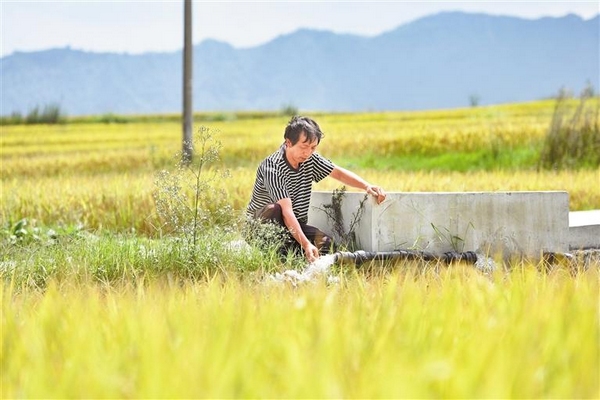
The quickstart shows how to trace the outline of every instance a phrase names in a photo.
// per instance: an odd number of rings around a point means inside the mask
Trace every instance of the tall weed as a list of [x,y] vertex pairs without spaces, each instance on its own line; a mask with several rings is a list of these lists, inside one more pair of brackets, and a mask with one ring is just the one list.
[[218,132],[202,125],[194,138],[194,148],[197,152],[192,161],[180,157],[175,169],[171,171],[163,170],[159,172],[155,181],[155,190],[153,194],[157,212],[162,224],[158,229],[176,237],[180,240],[182,250],[188,253],[190,262],[196,263],[199,257],[198,248],[201,241],[215,236],[216,227],[225,228],[233,226],[236,220],[232,207],[227,201],[225,192],[219,185],[221,180],[228,176],[228,171],[221,171],[218,165],[221,143],[214,138]]
[[589,106],[588,101],[591,97],[592,90],[585,90],[580,97],[580,101],[574,112],[569,116],[570,109],[567,105],[567,96],[563,90],[558,96],[551,124],[543,144],[538,164],[538,169],[553,169],[594,168],[600,167],[600,122],[599,115],[600,107],[597,102],[595,106]]

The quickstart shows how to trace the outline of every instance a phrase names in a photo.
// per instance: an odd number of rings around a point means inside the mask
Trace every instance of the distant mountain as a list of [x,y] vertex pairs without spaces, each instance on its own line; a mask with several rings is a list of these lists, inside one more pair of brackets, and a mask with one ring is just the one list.
[[[535,20],[455,12],[448,12],[422,18],[375,37],[365,37],[304,29],[277,38],[261,46],[239,49],[222,42],[207,40],[195,46],[193,79],[194,111],[277,110],[289,104],[302,110],[343,111],[437,109],[469,106],[470,99],[477,99],[481,105],[532,100],[552,96],[562,88],[572,89],[576,94],[589,82],[598,90],[600,83],[600,15],[588,21],[573,15],[558,18],[543,18]],[[129,114],[180,112],[182,101],[182,52],[148,53],[137,55],[83,52],[67,48],[27,53],[18,52],[0,59],[2,116],[16,111],[24,114],[34,107],[57,103],[70,115],[116,113]]]

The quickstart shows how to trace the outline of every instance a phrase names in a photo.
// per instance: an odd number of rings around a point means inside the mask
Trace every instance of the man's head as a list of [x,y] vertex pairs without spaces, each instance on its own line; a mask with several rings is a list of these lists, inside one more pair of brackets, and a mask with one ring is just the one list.
[[312,118],[301,116],[294,116],[289,122],[285,129],[284,138],[287,143],[288,139],[292,146],[296,144],[301,139],[306,142],[311,143],[315,141],[318,145],[323,136],[319,126]]
[[315,151],[323,135],[317,123],[313,120],[307,117],[296,116],[291,119],[286,128],[284,134],[286,150],[285,153],[288,162],[295,168],[308,159]]

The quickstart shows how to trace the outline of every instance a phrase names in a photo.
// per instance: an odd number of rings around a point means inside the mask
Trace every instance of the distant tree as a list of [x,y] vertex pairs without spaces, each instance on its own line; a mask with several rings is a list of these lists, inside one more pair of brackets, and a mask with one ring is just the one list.
[[595,96],[595,90],[591,82],[588,80],[585,87],[582,92],[581,95],[582,98],[591,98]]
[[561,87],[558,92],[558,93],[555,97],[556,100],[562,100],[569,99],[573,98],[573,91],[570,89],[565,87]]
[[282,107],[280,113],[281,115],[286,116],[292,117],[296,115],[298,115],[299,111],[298,107],[294,106],[292,103],[290,103],[283,106]]
[[479,106],[480,102],[480,96],[476,94],[473,94],[469,96],[469,102],[471,107],[475,107]]

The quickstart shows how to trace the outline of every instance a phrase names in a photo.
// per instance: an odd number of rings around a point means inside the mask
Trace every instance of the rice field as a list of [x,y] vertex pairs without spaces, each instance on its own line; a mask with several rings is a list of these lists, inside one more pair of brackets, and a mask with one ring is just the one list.
[[[206,228],[193,250],[162,230],[153,195],[158,172],[176,165],[182,130],[176,122],[151,120],[119,124],[69,123],[63,125],[1,126],[0,270],[2,303],[0,360],[1,398],[600,398],[600,259],[591,254],[583,264],[531,262],[501,264],[492,272],[481,271],[470,265],[409,262],[374,263],[358,268],[351,265],[333,265],[328,275],[299,285],[273,279],[281,271],[306,268],[302,260],[282,260],[266,251],[230,249],[226,243],[240,238],[236,225]],[[536,155],[552,118],[553,102],[542,102],[444,111],[314,115],[326,134],[318,152],[390,191],[459,191],[568,190],[571,210],[600,209],[600,169],[537,170]],[[232,223],[248,202],[257,163],[280,145],[288,117],[268,115],[264,117],[206,122],[221,145],[221,160],[211,168],[229,171],[229,178],[212,182],[214,192],[202,198],[208,203],[231,206]],[[315,190],[334,190],[339,184],[327,179],[315,186]]]

